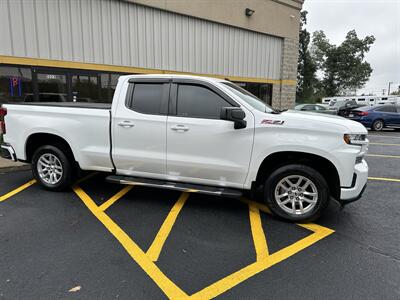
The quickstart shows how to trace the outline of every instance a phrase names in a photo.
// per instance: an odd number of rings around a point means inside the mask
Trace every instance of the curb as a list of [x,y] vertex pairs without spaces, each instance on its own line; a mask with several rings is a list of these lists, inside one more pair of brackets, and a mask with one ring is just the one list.
[[29,164],[25,164],[27,165],[18,166],[6,167],[0,168],[0,173],[6,173],[22,171],[26,171],[31,169],[31,165]]

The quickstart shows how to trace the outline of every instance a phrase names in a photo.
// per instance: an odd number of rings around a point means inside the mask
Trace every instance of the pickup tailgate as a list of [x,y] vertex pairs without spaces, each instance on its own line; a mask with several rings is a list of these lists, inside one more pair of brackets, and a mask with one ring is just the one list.
[[73,152],[75,159],[83,170],[88,170],[111,171],[113,167],[110,156],[110,105],[95,105],[75,103],[69,103],[65,105],[47,103],[45,104],[7,104],[3,105],[7,110],[7,115],[5,116],[6,130],[4,137],[4,141],[13,147],[19,160],[26,160],[26,146],[30,139],[35,135],[42,134],[50,134],[58,136],[64,139],[70,146]]

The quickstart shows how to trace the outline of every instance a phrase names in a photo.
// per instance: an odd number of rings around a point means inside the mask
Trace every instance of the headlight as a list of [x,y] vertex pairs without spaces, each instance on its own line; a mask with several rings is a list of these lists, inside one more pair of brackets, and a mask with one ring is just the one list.
[[365,134],[344,134],[344,140],[347,144],[352,145],[363,145],[368,143],[368,141]]

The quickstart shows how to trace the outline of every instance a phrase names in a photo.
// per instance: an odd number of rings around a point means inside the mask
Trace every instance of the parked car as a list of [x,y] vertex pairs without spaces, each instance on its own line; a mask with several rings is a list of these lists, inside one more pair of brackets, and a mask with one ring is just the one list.
[[336,111],[332,110],[329,110],[328,107],[318,104],[300,104],[296,106],[295,105],[294,110],[295,110],[311,112],[322,113],[332,114],[336,114]]
[[362,107],[352,110],[349,114],[349,118],[355,121],[359,122],[365,126],[370,128],[376,131],[380,131],[386,127],[400,128],[400,105],[383,105],[372,107],[366,106]]
[[248,92],[231,82],[219,79],[181,75],[129,75],[120,77],[112,104],[77,103],[38,103],[6,104],[0,110],[0,114],[5,117],[0,127],[4,133],[4,142],[1,146],[4,157],[31,163],[34,177],[46,189],[57,191],[68,188],[73,181],[75,168],[114,173],[106,178],[110,182],[128,185],[139,185],[233,197],[240,197],[244,191],[263,191],[263,199],[274,214],[294,222],[315,220],[325,208],[332,197],[343,205],[359,199],[365,189],[369,168],[363,158],[368,147],[367,130],[359,123],[335,116],[312,114],[303,114],[293,111],[276,111]]
[[338,102],[336,106],[335,106],[337,110],[337,115],[344,117],[348,117],[349,113],[353,110],[363,106],[363,105],[358,104],[353,100],[349,100],[351,101],[346,101],[346,102],[340,105]]

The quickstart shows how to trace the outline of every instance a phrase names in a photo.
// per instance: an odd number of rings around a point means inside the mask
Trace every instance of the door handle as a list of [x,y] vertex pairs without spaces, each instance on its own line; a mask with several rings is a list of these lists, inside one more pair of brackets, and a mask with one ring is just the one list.
[[171,130],[178,131],[183,131],[185,132],[189,130],[190,129],[186,126],[184,125],[173,125],[175,126],[171,126]]
[[118,123],[118,127],[119,126],[126,128],[130,128],[135,126],[134,123],[133,123],[130,121],[122,121]]

